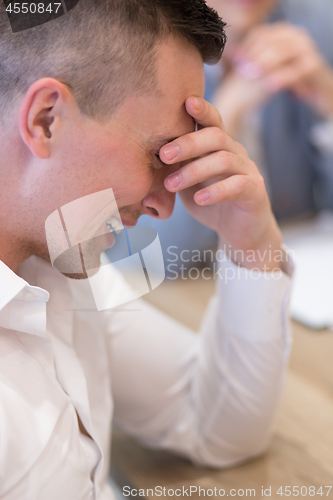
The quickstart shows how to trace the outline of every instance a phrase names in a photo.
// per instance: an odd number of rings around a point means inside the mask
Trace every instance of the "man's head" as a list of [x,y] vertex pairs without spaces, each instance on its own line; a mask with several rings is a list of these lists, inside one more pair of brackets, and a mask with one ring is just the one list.
[[105,118],[123,101],[126,96],[135,92],[144,92],[155,88],[154,67],[156,47],[171,34],[188,39],[197,49],[205,62],[215,62],[219,59],[225,42],[222,24],[214,13],[208,8],[203,0],[80,0],[79,4],[67,15],[38,27],[18,33],[13,34],[2,1],[0,8],[0,50],[1,72],[0,105],[2,110],[6,110],[16,97],[22,95],[34,81],[46,76],[56,78],[68,86],[75,97],[80,109],[89,116],[100,119]]
[[200,0],[81,0],[76,8],[65,16],[29,31],[12,34],[6,16],[1,12],[0,48],[1,72],[0,103],[4,125],[0,129],[2,143],[0,164],[6,192],[0,199],[4,219],[1,229],[9,246],[21,255],[12,261],[18,262],[31,253],[46,257],[44,223],[49,214],[61,206],[83,196],[111,187],[125,224],[134,224],[140,214],[145,213],[162,218],[169,217],[173,207],[173,196],[164,189],[163,180],[171,171],[171,167],[162,167],[157,152],[165,142],[194,129],[193,119],[187,114],[184,105],[186,99],[192,95],[203,95],[202,61],[212,62],[218,60],[225,42],[222,21]]

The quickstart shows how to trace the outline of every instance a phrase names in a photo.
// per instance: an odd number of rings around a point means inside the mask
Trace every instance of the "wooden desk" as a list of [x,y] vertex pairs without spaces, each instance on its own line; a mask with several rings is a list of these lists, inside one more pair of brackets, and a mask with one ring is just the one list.
[[[313,332],[294,322],[294,344],[283,399],[275,426],[274,436],[269,451],[262,457],[240,466],[225,470],[216,470],[195,467],[187,461],[165,452],[147,450],[126,436],[115,433],[113,440],[113,460],[128,478],[135,488],[153,488],[158,485],[173,489],[198,485],[204,488],[223,488],[228,493],[233,489],[256,489],[256,498],[262,498],[260,489],[272,487],[271,499],[287,498],[276,494],[280,486],[316,487],[316,491],[322,486],[333,486],[333,332],[325,331]],[[147,296],[147,300],[196,330],[203,312],[214,288],[214,281],[180,281],[176,283],[168,281]],[[299,498],[327,498],[327,489],[323,488],[323,496],[299,495]],[[196,494],[192,494],[191,499],[203,498]],[[328,497],[333,499],[333,487]],[[241,492],[234,498],[241,498]]]

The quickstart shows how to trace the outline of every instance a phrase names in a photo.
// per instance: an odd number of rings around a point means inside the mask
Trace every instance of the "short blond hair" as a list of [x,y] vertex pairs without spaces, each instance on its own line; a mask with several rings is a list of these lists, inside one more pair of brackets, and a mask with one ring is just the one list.
[[158,42],[170,34],[185,38],[197,48],[205,62],[215,62],[220,58],[226,39],[224,31],[224,24],[215,11],[209,8],[203,0],[80,0],[77,6],[65,15],[37,27],[16,33],[12,33],[2,1],[0,9],[0,111],[3,118],[15,100],[24,94],[32,83],[42,77],[54,77],[69,87],[76,99],[80,110],[88,116],[102,120],[113,112],[130,93],[150,91],[155,85],[154,63],[155,55],[154,50]]

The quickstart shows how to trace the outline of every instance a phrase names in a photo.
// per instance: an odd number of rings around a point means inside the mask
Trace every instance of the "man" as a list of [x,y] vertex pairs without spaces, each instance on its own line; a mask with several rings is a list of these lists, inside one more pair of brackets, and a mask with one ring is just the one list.
[[[223,132],[220,114],[202,98],[204,87],[203,61],[213,61],[219,57],[224,44],[223,23],[202,1],[142,0],[82,0],[68,15],[30,30],[12,35],[3,7],[1,11],[1,172],[2,178],[1,203],[0,469],[0,496],[5,499],[113,498],[107,482],[112,417],[119,426],[149,445],[172,450],[204,465],[227,466],[260,454],[267,446],[282,386],[289,343],[286,309],[290,279],[281,269],[288,271],[281,249],[281,237],[270,207],[262,178],[242,147]],[[111,188],[124,225],[133,226],[142,213],[165,219],[172,213],[175,192],[180,192],[190,212],[222,236],[235,263],[225,259],[218,275],[218,292],[209,309],[199,337],[139,300],[117,310],[98,312],[81,307],[89,291],[87,279],[70,279],[51,267],[44,225],[57,210],[66,216],[62,208]],[[102,276],[101,288],[106,287],[107,293],[121,293],[126,286],[116,273]],[[96,234],[102,225],[96,214],[87,211],[88,226],[98,219]],[[236,276],[230,284],[224,277],[230,269]],[[94,262],[97,247],[92,246],[90,256]],[[65,273],[85,278],[86,273]],[[80,256],[84,262],[82,247],[78,244]]]

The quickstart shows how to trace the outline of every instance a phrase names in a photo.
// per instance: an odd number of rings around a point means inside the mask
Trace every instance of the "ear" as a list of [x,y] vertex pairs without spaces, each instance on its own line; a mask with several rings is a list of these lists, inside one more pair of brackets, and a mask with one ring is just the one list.
[[55,137],[61,127],[66,106],[74,99],[66,86],[57,80],[52,78],[44,78],[37,81],[30,87],[25,96],[20,109],[19,120],[19,128],[22,139],[34,156],[43,159],[49,158],[51,154],[51,148],[55,141]]

